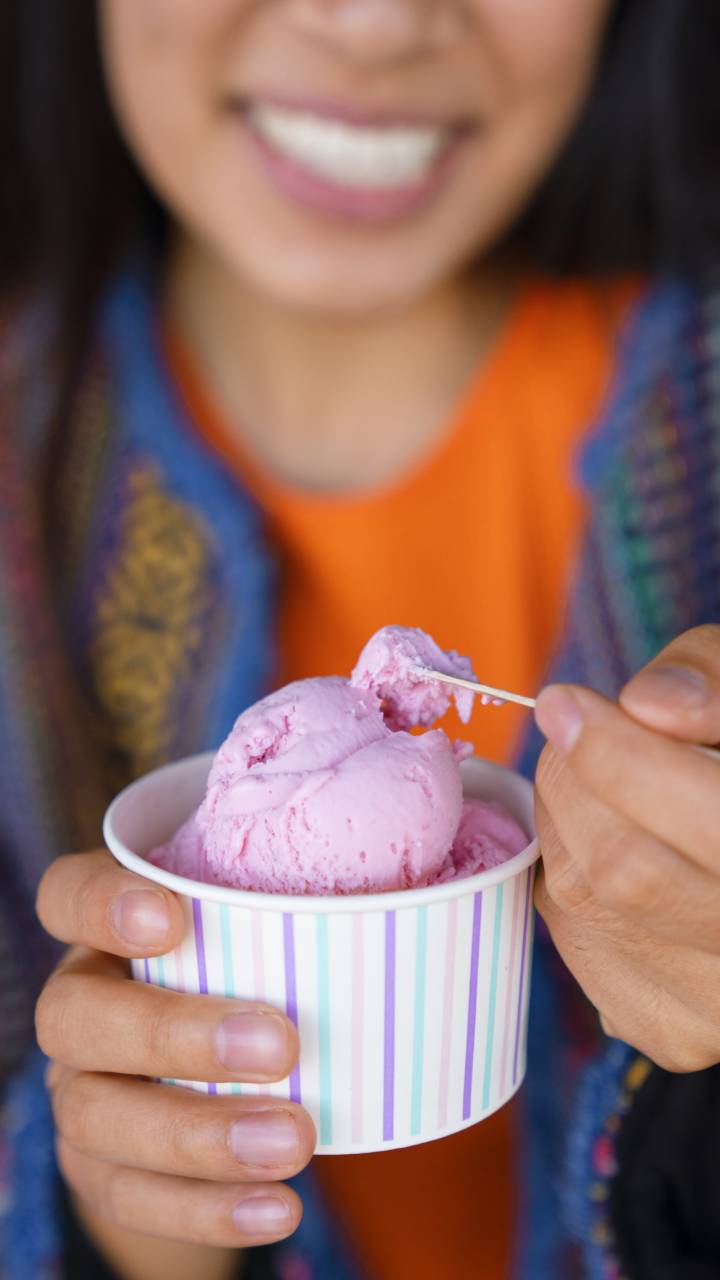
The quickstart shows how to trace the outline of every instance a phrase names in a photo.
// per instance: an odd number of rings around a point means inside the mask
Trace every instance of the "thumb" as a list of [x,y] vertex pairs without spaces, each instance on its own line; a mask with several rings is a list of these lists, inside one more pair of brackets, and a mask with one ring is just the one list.
[[697,743],[713,744],[720,741],[720,626],[706,625],[683,633],[628,682],[620,696],[620,704],[627,713],[645,726],[676,738]]

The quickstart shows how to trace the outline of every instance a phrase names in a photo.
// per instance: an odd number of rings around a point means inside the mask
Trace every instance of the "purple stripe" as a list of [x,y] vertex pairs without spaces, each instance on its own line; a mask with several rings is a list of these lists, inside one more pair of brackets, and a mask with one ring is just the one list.
[[151,977],[150,972],[149,963],[148,959],[144,959],[144,975],[146,983],[151,983]]
[[[283,913],[283,931],[286,999],[286,1012],[289,1019],[298,1027],[294,931],[294,924],[292,915],[288,913]],[[300,1067],[297,1063],[290,1076],[290,1100],[297,1103],[301,1103]]]
[[385,913],[385,978],[384,991],[385,997],[384,1020],[384,1085],[383,1108],[383,1141],[392,1141],[394,1136],[395,1030],[396,943],[396,920],[395,911]]
[[[201,901],[192,898],[192,907],[199,989],[200,994],[208,994],[207,974]],[[217,1091],[217,1083],[209,1082],[208,1087],[208,1093],[214,1095]]]
[[463,1101],[463,1120],[469,1119],[471,1108],[477,1004],[478,973],[482,915],[482,892],[478,892],[474,897],[471,951],[470,984],[469,989]]
[[531,890],[534,868],[530,867],[527,872],[526,897],[524,911],[524,921],[519,982],[519,987],[513,1065],[513,1085],[517,1083],[518,1060],[521,1029],[527,942],[531,903]]
[[201,902],[193,898],[192,903],[197,968],[200,994],[208,994],[207,975]]

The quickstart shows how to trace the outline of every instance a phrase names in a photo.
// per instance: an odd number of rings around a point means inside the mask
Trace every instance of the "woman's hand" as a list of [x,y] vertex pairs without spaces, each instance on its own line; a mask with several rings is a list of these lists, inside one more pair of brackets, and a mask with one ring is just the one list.
[[680,636],[624,688],[618,706],[584,688],[553,686],[538,698],[537,721],[550,743],[541,756],[537,777],[537,819],[543,859],[535,899],[562,957],[599,1012],[606,1032],[626,1041],[672,1071],[695,1071],[720,1062],[720,763],[690,745],[720,741],[720,626],[705,626]]
[[106,852],[61,857],[46,873],[39,888],[38,913],[45,928],[59,940],[74,944],[42,992],[37,1009],[37,1040],[52,1062],[48,1075],[58,1133],[58,1158],[67,1181],[92,1211],[128,1231],[234,1248],[272,1242],[293,1233],[302,1214],[298,1196],[281,1182],[299,1171],[311,1157],[316,1140],[312,1120],[300,1107],[280,1099],[236,1096],[213,1097],[151,1082],[153,1077],[268,1083],[287,1077],[298,1055],[297,1031],[284,1015],[269,1007],[242,1001],[181,994],[130,981],[127,957],[162,955],[180,941],[183,930],[182,910],[174,896],[118,867]]

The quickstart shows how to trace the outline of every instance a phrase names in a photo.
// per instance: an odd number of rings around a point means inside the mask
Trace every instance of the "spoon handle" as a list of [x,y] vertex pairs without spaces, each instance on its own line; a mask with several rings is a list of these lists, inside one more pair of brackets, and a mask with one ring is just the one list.
[[[504,701],[516,703],[529,708],[535,708],[536,700],[532,698],[470,680],[429,669],[423,668],[432,678],[444,683],[467,689],[489,698],[496,698]],[[698,751],[720,762],[720,751],[716,748],[692,743]]]
[[427,668],[422,668],[430,677],[444,683],[459,687],[465,688],[489,698],[496,698],[503,701],[512,702],[531,708],[536,707],[535,699],[459,677],[443,673]]

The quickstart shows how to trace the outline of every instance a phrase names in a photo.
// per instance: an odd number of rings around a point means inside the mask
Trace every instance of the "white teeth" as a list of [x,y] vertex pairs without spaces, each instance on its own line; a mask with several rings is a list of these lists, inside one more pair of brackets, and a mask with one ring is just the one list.
[[389,189],[404,187],[425,177],[448,141],[448,130],[438,127],[421,126],[383,127],[359,126],[334,119],[256,103],[249,112],[252,124],[262,138],[293,161],[319,176],[348,187]]

